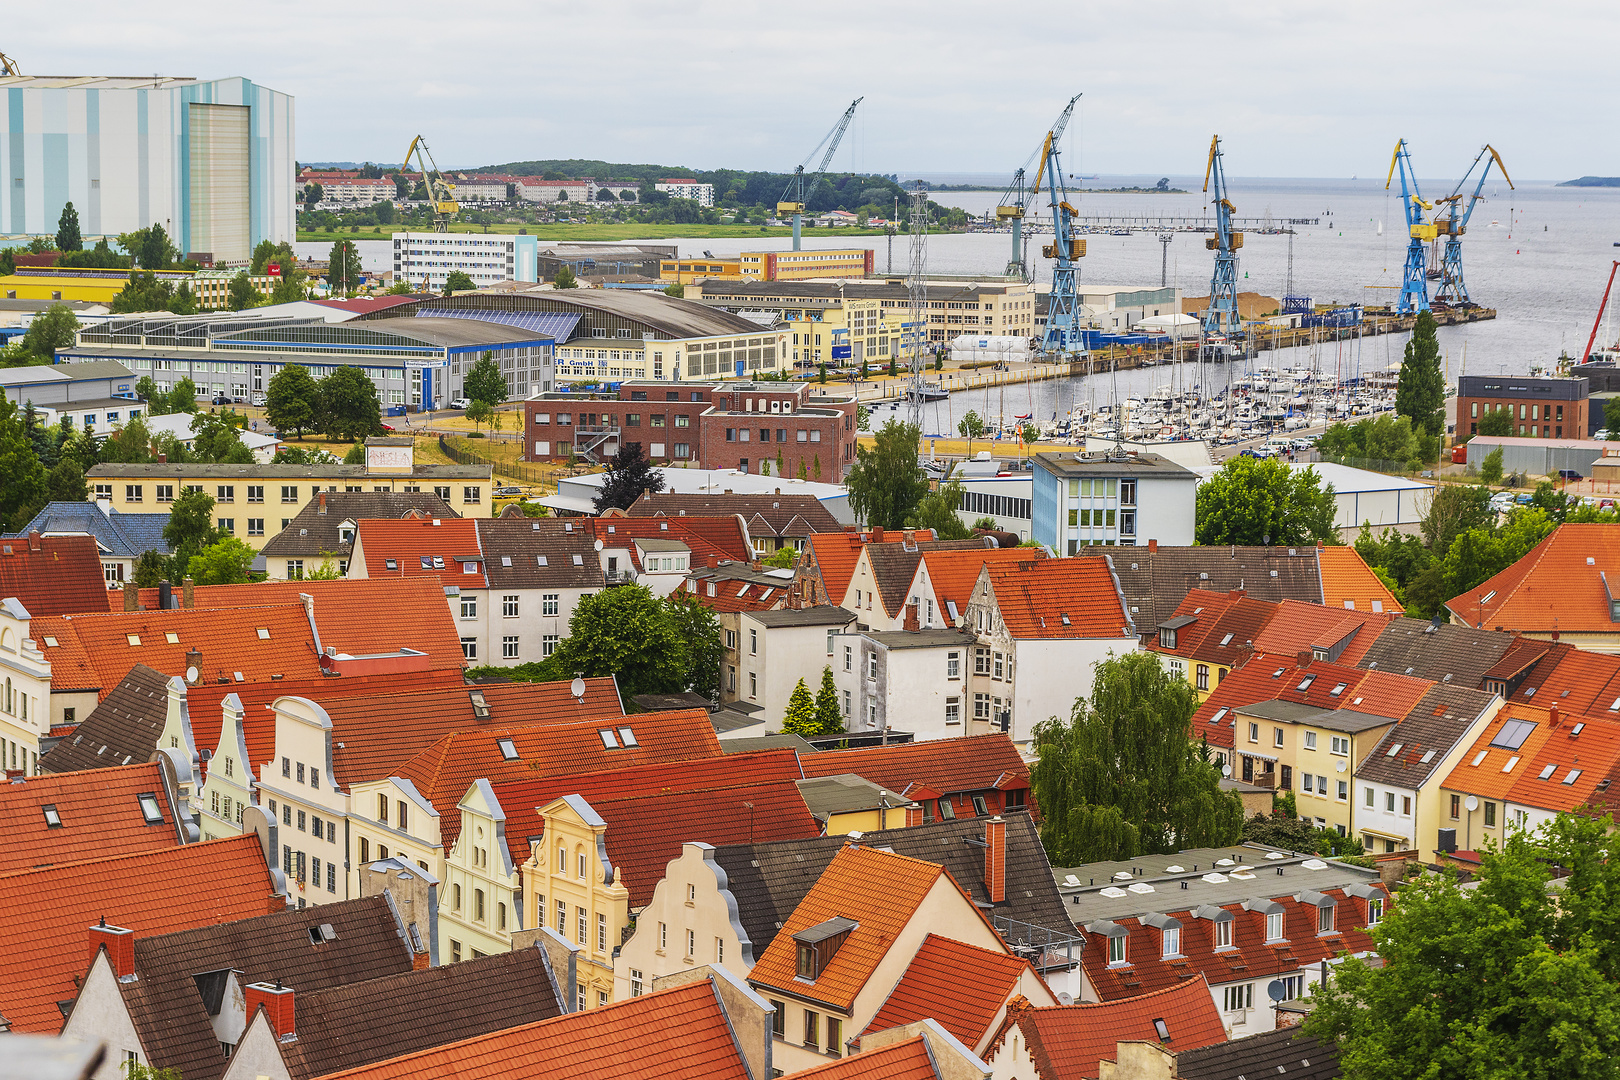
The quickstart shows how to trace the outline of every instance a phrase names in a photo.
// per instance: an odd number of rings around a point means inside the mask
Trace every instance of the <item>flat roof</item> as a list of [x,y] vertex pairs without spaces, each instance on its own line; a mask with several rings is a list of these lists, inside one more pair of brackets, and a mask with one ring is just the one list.
[[[698,303],[672,297],[658,291],[586,289],[564,290],[530,288],[512,292],[475,292],[420,301],[437,309],[516,311],[541,310],[569,310],[607,315],[642,323],[675,339],[691,338],[775,334],[739,316]],[[390,322],[399,317],[410,317],[413,305],[401,305],[366,316],[370,322]],[[640,343],[640,339],[583,339],[582,344],[606,346]]]
[[841,607],[824,605],[800,609],[784,609],[765,611],[747,611],[740,613],[748,618],[767,626],[791,626],[844,625],[855,621],[857,615]]
[[863,635],[891,650],[959,645],[975,642],[976,638],[966,631],[954,629],[925,629],[916,631],[889,631],[867,632]]
[[1063,477],[1087,477],[1117,475],[1149,475],[1170,478],[1196,479],[1196,473],[1160,455],[1149,453],[1141,453],[1118,457],[1105,452],[1079,454],[1044,452],[1034,455],[1037,465],[1056,475]]

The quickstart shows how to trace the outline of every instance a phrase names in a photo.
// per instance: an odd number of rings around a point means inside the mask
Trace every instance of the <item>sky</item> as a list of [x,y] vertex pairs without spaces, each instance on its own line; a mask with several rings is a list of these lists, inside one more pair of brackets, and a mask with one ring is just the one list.
[[1072,93],[1084,93],[1064,153],[1067,171],[1111,175],[1201,175],[1211,134],[1221,134],[1229,176],[1336,177],[1384,175],[1397,138],[1407,138],[1421,176],[1458,176],[1486,141],[1498,148],[1516,180],[1560,180],[1582,175],[1620,175],[1620,141],[1613,140],[1620,5],[1569,0],[1553,5],[1258,0],[1222,5],[1174,0],[1145,4],[894,2],[747,3],[736,0],[449,5],[411,0],[348,6],[80,0],[70,11],[26,0],[8,5],[1,47],[29,75],[240,76],[295,96],[298,159],[398,161],[414,135],[423,134],[444,169],[557,158],[785,171],[805,160],[855,96],[865,97],[832,168],[878,173],[1005,175],[1024,162]]

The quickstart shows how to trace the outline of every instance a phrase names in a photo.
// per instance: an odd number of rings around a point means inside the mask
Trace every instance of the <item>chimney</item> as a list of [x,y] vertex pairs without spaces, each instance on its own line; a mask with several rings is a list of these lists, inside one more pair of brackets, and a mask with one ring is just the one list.
[[1555,729],[1559,726],[1560,719],[1558,707],[1556,701],[1549,706],[1550,725],[1550,729]]
[[130,581],[125,583],[122,588],[123,598],[123,609],[126,613],[138,610],[139,591],[134,582]]
[[922,825],[924,820],[922,807],[920,803],[912,802],[905,807],[905,828],[913,828]]
[[985,822],[985,837],[986,843],[984,876],[987,890],[991,904],[1003,903],[1005,899],[1005,821],[998,815]]
[[186,658],[187,670],[196,669],[198,673],[198,681],[201,681],[201,655],[200,651],[193,647],[187,651]]
[[28,537],[29,545],[30,552],[38,552],[42,551],[41,535],[38,530],[31,530]]
[[157,456],[157,462],[161,464],[167,464],[167,457],[166,453],[159,453]]
[[907,632],[916,632],[920,630],[920,626],[917,601],[914,600],[906,604],[903,627]]
[[1246,590],[1239,588],[1239,589],[1228,590],[1228,598],[1235,601],[1244,598],[1246,595]]
[[323,515],[327,512],[326,492],[320,492],[318,498],[318,514]]
[[1297,667],[1303,668],[1309,665],[1313,659],[1313,654],[1311,650],[1307,649],[1299,651],[1296,655]]
[[902,538],[904,543],[909,547],[914,546],[916,541],[916,530],[912,529],[904,529]]
[[1150,553],[1155,553],[1158,549],[1158,540],[1155,538],[1149,538],[1147,547]]
[[287,1040],[295,1036],[294,1011],[294,991],[290,988],[284,988],[279,981],[274,985],[263,982],[248,985],[245,989],[246,1016],[250,1023],[261,1005],[266,1009],[271,1027],[279,1040]]
[[134,977],[133,930],[108,925],[103,916],[99,924],[89,928],[90,957],[93,962],[98,951],[105,946],[116,977],[122,979]]
[[195,581],[192,577],[185,577],[182,584],[183,607],[188,610],[193,609],[195,605],[194,596]]
[[168,610],[173,607],[172,584],[166,580],[159,581],[158,590],[159,610]]

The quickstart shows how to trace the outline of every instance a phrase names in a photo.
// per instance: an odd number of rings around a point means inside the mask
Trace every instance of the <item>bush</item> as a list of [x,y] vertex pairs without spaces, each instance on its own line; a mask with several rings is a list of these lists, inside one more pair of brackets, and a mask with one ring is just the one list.
[[467,433],[465,437],[472,439],[482,439],[486,437],[485,432],[475,430]]

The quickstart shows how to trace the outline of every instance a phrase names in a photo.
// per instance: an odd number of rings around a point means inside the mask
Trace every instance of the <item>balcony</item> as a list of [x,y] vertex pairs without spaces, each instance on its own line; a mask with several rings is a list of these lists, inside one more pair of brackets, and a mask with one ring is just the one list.
[[634,584],[637,576],[635,570],[609,570],[604,572],[605,584],[611,586]]
[[598,453],[608,442],[617,440],[621,430],[619,426],[579,426],[574,428],[574,450],[579,457],[595,464],[601,463]]

